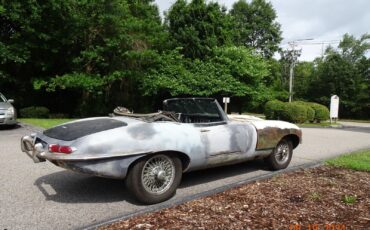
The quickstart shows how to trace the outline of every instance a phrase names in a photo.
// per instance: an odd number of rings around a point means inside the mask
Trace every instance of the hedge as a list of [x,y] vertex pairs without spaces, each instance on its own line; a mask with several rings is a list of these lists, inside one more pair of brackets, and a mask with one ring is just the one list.
[[284,108],[283,115],[284,113],[283,119],[290,122],[297,123],[304,123],[306,120],[307,122],[307,114],[308,106],[302,104],[294,103],[285,103]]
[[310,107],[314,109],[315,113],[315,121],[318,122],[324,121],[329,119],[329,115],[330,115],[329,109],[325,106],[317,103],[309,103]]
[[48,118],[49,116],[49,109],[45,107],[39,106],[31,106],[33,107],[28,107],[20,109],[20,116],[24,118]]
[[278,120],[282,119],[282,111],[283,113],[285,103],[281,101],[277,100],[271,100],[273,101],[269,101],[265,104],[265,108],[264,113],[266,117],[266,119],[273,119]]
[[312,122],[317,121],[315,122],[320,122],[329,118],[329,112],[328,108],[323,105],[315,103],[299,101],[294,102],[290,103],[282,102],[277,100],[273,100],[266,103],[264,112],[267,120],[268,119],[283,120],[296,123]]

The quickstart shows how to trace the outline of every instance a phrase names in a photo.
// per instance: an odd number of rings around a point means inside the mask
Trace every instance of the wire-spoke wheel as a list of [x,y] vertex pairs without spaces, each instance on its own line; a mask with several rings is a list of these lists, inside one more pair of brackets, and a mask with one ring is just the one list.
[[148,204],[158,203],[168,199],[174,195],[181,180],[182,172],[182,165],[180,160],[175,156],[171,156],[163,154],[158,154],[139,160],[131,169],[128,173],[126,180],[126,186],[139,201]]
[[276,170],[283,169],[287,167],[291,161],[293,149],[291,141],[290,141],[286,139],[282,139],[276,146],[274,150],[270,156],[266,158],[266,161],[271,169]]
[[141,179],[143,183],[143,187],[147,192],[159,195],[167,191],[173,182],[175,175],[175,167],[174,163],[168,156],[164,155],[158,155],[149,159],[145,164],[142,171]]

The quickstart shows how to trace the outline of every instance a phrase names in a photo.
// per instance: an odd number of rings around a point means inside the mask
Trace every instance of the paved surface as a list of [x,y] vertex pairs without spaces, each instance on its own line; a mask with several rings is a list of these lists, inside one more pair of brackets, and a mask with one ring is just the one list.
[[[20,137],[25,134],[29,134],[30,130],[21,127],[14,129],[0,129],[0,182],[2,186],[0,190],[0,229],[76,229],[136,211],[147,209],[149,207],[137,204],[125,191],[122,181],[99,178],[70,172],[57,167],[49,163],[34,164],[25,154],[21,153],[19,146]],[[361,149],[370,148],[370,128],[353,127],[343,129],[321,128],[303,128],[304,143],[296,149],[290,167],[333,157],[343,153]],[[272,173],[265,170],[261,160],[237,165],[201,171],[185,174],[176,196],[166,203],[175,202],[188,196],[215,189],[225,185]]]

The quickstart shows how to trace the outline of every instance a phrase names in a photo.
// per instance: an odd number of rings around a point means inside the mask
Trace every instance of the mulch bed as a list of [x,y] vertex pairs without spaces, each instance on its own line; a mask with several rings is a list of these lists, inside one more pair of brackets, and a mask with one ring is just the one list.
[[121,221],[99,229],[209,229],[289,229],[302,230],[306,229],[317,230],[323,229],[327,230],[344,229],[370,229],[370,173],[325,166],[303,170],[279,175],[267,180],[259,181],[245,185],[217,194],[195,200],[170,208]]

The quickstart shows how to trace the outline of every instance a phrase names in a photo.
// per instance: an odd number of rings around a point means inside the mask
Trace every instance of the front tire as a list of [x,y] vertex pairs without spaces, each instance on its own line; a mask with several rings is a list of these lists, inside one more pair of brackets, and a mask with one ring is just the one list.
[[137,162],[134,165],[129,171],[126,180],[126,187],[135,197],[139,201],[146,204],[153,204],[165,201],[172,197],[175,193],[177,188],[181,181],[182,173],[182,164],[179,158],[175,156],[170,156],[163,154],[157,154],[159,155],[154,155],[141,159]]
[[276,146],[274,150],[270,156],[266,158],[266,162],[271,170],[278,170],[287,168],[290,162],[292,157],[293,149],[292,142],[286,139],[282,139]]

